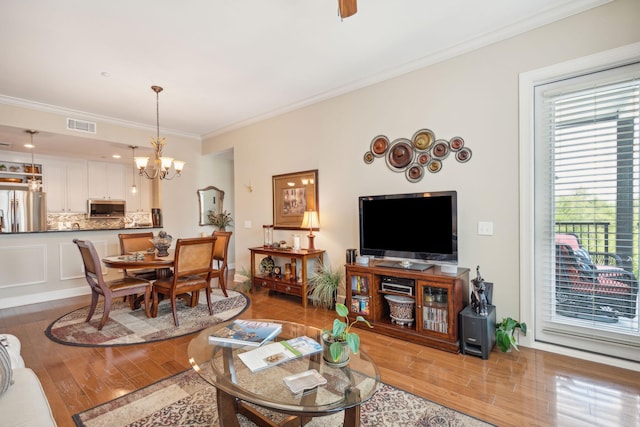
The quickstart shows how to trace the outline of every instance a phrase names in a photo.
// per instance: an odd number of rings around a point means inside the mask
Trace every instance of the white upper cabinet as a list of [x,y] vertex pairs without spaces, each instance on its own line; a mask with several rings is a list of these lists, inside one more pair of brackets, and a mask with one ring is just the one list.
[[82,213],[86,213],[87,206],[86,202],[88,198],[87,181],[87,162],[83,160],[74,160],[70,159],[65,161],[55,160],[46,160],[44,163],[44,169],[46,172],[46,180],[44,180],[44,189],[47,194],[47,211],[53,213],[67,212]]
[[121,200],[126,200],[126,193],[125,174],[126,170],[125,165],[102,162],[88,161],[88,191],[90,199]]

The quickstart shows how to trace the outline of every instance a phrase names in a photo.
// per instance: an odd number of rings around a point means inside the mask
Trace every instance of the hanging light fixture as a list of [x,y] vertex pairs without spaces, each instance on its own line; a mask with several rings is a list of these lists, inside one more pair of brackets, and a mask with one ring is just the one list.
[[132,150],[133,163],[132,184],[132,185],[130,190],[132,194],[136,194],[137,193],[135,167],[136,162],[135,161],[135,149],[139,147],[136,146],[129,146]]
[[[151,137],[151,144],[154,148],[155,154],[151,168],[148,167],[149,157],[134,157],[135,164],[139,171],[139,176],[144,176],[149,179],[153,179],[158,178],[162,180],[168,180],[172,179],[176,176],[180,176],[182,170],[185,164],[185,162],[162,156],[163,149],[166,144],[165,137],[160,138],[159,131],[159,93],[164,89],[159,86],[151,86],[151,89],[156,93],[157,121],[157,131],[156,138]],[[171,175],[171,168],[173,164],[174,173]]]
[[32,130],[26,130],[25,132],[30,134],[30,143],[24,146],[28,147],[31,151],[31,176],[28,180],[28,187],[29,191],[36,191],[40,188],[41,182],[35,175],[36,171],[34,161],[34,151],[33,153],[35,147],[33,143],[33,135],[38,133],[38,131]]

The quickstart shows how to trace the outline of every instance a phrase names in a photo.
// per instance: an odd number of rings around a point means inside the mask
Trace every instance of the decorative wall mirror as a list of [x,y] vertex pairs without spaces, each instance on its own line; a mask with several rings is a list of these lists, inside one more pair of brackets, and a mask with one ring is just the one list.
[[209,213],[212,212],[216,214],[221,214],[223,211],[223,207],[224,191],[221,190],[213,186],[209,186],[205,188],[197,190],[199,205],[199,213],[200,219],[199,226],[211,225],[211,222],[209,218]]

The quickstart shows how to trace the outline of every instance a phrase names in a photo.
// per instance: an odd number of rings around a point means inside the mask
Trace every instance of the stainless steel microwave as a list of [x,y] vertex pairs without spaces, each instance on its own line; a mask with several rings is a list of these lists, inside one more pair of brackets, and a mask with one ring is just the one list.
[[123,200],[88,200],[88,205],[87,209],[89,218],[121,218],[125,216],[126,208],[126,202]]

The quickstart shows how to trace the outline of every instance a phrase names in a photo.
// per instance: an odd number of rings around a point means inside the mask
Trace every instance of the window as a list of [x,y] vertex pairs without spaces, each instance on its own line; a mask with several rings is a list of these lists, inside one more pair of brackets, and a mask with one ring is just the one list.
[[638,312],[640,177],[640,63],[636,62],[534,82],[533,87],[534,156],[533,175],[533,210],[534,314],[536,340],[630,360],[640,360],[640,328]]

